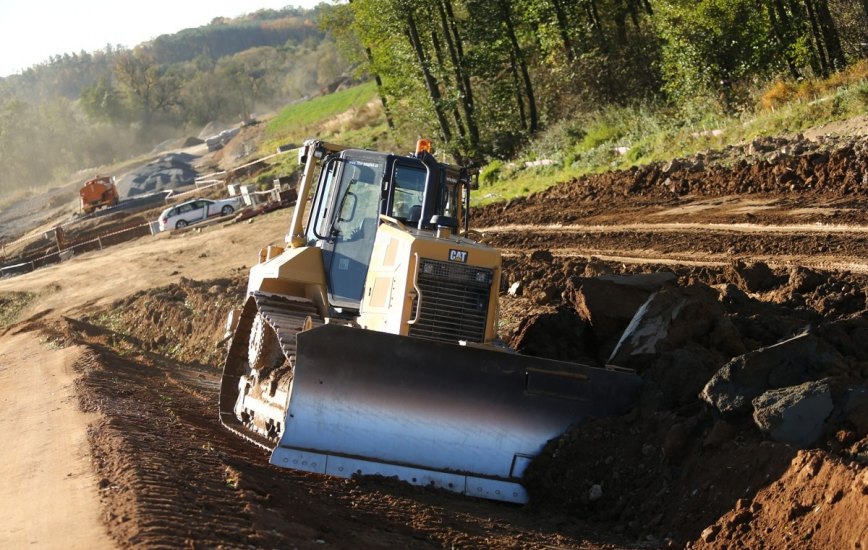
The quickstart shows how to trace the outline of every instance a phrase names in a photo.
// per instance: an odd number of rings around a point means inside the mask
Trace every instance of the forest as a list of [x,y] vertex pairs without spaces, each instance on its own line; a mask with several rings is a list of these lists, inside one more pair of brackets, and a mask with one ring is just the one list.
[[714,112],[731,112],[749,107],[755,87],[775,77],[795,81],[828,76],[865,57],[868,52],[868,3],[864,0],[534,0],[519,2],[507,0],[437,0],[421,3],[386,0],[355,0],[326,12],[322,26],[377,80],[386,111],[395,124],[427,119],[457,157],[510,157],[543,128],[582,112],[593,112],[610,105],[666,105],[689,117],[700,118]]
[[868,107],[866,56],[868,52],[868,0],[434,0],[422,3],[403,0],[352,0],[305,9],[263,10],[235,20],[215,19],[209,25],[164,36],[131,49],[108,46],[102,51],[60,55],[0,82],[0,191],[48,183],[82,168],[114,162],[149,149],[163,139],[197,133],[208,121],[237,122],[260,109],[271,110],[319,93],[340,76],[375,81],[385,125],[399,143],[422,134],[434,136],[456,160],[481,165],[494,159],[510,159],[557,126],[562,138],[578,144],[591,138],[587,124],[572,123],[597,113],[626,108],[662,113],[681,125],[755,109],[760,100],[770,103],[795,97],[812,100],[811,82],[850,70]]

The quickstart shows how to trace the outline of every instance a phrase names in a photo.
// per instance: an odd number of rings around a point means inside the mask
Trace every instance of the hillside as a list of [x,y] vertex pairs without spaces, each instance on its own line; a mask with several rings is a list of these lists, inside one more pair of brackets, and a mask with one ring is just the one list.
[[325,4],[310,10],[289,7],[279,10],[260,10],[235,19],[217,18],[207,25],[160,36],[148,42],[128,48],[110,46],[94,52],[60,53],[46,62],[0,80],[0,201],[0,205],[31,193],[85,179],[84,174],[147,155],[160,142],[193,136],[206,127],[236,125],[293,102],[334,90],[339,82],[347,81],[351,63],[344,59],[334,42],[317,25]]

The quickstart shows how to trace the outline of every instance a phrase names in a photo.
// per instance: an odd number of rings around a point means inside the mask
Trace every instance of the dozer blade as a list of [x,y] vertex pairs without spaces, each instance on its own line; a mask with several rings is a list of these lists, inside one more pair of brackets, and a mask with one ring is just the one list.
[[521,503],[529,498],[520,481],[525,468],[547,441],[564,433],[570,425],[586,417],[602,417],[621,413],[632,404],[642,380],[632,372],[596,368],[474,347],[453,345],[335,325],[327,325],[297,334],[297,358],[283,432],[270,460],[273,465],[345,477],[356,474],[394,476],[414,484],[431,485],[478,497]]

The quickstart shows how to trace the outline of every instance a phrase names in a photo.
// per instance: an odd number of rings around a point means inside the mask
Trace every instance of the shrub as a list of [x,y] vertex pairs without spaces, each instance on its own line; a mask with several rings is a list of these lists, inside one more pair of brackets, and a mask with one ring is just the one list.
[[789,82],[778,80],[760,97],[760,107],[765,110],[773,110],[791,101],[801,90]]
[[494,160],[480,170],[479,179],[481,185],[491,185],[499,179],[504,163],[500,160]]

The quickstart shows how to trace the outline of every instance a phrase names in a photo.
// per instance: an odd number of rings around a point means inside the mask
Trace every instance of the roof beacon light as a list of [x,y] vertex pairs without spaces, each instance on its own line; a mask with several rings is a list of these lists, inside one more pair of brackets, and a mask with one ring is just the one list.
[[416,156],[418,156],[423,152],[431,153],[431,141],[427,139],[421,138],[417,140],[416,151]]

